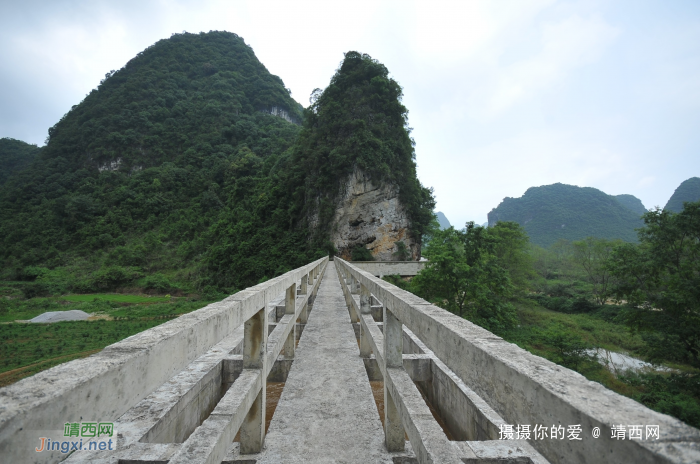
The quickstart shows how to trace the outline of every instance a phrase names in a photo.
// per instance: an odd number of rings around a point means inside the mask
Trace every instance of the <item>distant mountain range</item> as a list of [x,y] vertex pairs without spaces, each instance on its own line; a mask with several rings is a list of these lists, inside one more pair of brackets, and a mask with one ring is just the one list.
[[444,214],[441,212],[437,212],[436,215],[437,215],[437,219],[440,225],[440,229],[443,230],[448,228],[451,227],[451,224]]
[[549,246],[560,239],[579,240],[592,236],[609,239],[620,239],[630,242],[638,241],[635,229],[644,226],[640,216],[647,211],[639,199],[631,195],[611,196],[595,188],[574,186],[558,183],[556,184],[529,188],[521,198],[506,198],[488,214],[489,226],[493,226],[499,221],[514,221],[522,225],[528,234],[532,243],[542,246]]
[[646,213],[647,211],[641,200],[634,196],[629,194],[622,194],[614,196],[621,204],[630,210],[634,212],[640,216]]
[[666,210],[675,212],[679,212],[683,210],[683,202],[694,202],[700,200],[700,177],[693,177],[681,183],[677,189],[676,189],[664,208]]

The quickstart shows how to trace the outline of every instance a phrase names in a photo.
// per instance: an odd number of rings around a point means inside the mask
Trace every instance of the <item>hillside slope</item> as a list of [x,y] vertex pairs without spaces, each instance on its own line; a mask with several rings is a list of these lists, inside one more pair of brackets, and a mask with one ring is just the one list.
[[[212,32],[204,34],[176,34],[147,48],[118,71],[109,73],[103,82],[49,130],[50,139],[31,169],[14,176],[0,191],[0,258],[5,279],[36,277],[36,272],[26,270],[27,266],[63,269],[56,278],[75,292],[125,285],[141,276],[163,271],[177,281],[192,281],[200,287],[211,280],[206,265],[206,253],[215,242],[208,229],[227,211],[238,207],[251,214],[264,206],[248,204],[274,189],[273,171],[300,131],[301,106],[292,99],[279,78],[270,74],[240,37],[228,32]],[[230,270],[229,286],[241,286],[275,274],[277,263]],[[270,251],[270,243],[240,250],[240,254],[255,255],[258,247]],[[251,222],[241,213],[230,227]],[[271,241],[278,240],[285,230],[276,230],[268,235]],[[236,239],[244,244],[247,231],[244,226]]]
[[669,210],[677,213],[683,211],[683,202],[694,202],[700,200],[700,177],[693,177],[681,183],[677,189],[676,189],[664,208],[665,210]]
[[631,211],[640,216],[641,216],[647,212],[647,210],[640,199],[632,195],[628,194],[622,194],[614,196],[622,205]]
[[446,217],[443,212],[437,212],[436,214],[439,225],[441,230],[447,229],[452,226],[448,219]]
[[[333,251],[333,206],[344,178],[361,168],[380,186],[390,186],[401,200],[410,221],[407,226],[417,239],[432,217],[432,196],[416,178],[413,143],[408,134],[406,110],[400,103],[401,89],[384,66],[365,55],[350,51],[326,91],[317,91],[317,103],[305,111],[293,100],[280,78],[271,75],[241,38],[232,33],[214,32],[198,34],[177,34],[146,49],[119,71],[109,73],[100,85],[50,129],[48,143],[30,169],[15,174],[0,190],[0,280],[36,281],[35,293],[87,292],[136,287],[166,291],[230,291],[250,286]],[[311,224],[313,213],[324,220]]]
[[4,184],[15,172],[20,171],[28,167],[35,159],[41,149],[35,145],[28,144],[22,141],[9,138],[0,138],[0,186]]
[[[280,182],[275,185],[281,195],[274,215],[287,215],[290,231],[308,231],[309,236],[288,245],[297,251],[306,243],[314,252],[338,253],[349,259],[357,251],[362,252],[365,259],[377,258],[388,259],[395,253],[417,259],[420,255],[421,236],[432,219],[433,199],[430,190],[423,187],[417,179],[413,142],[409,134],[407,110],[401,103],[402,89],[390,76],[386,67],[366,54],[349,51],[325,90],[316,89],[312,95],[312,104],[306,111],[302,129],[285,165],[280,165]],[[231,261],[229,248],[236,247],[228,224],[222,221],[216,231],[231,245],[214,251],[219,275],[224,276],[227,268],[235,264]]]
[[638,241],[635,229],[643,225],[639,215],[622,205],[618,199],[594,188],[580,187],[558,183],[556,184],[529,188],[521,198],[506,198],[488,214],[489,226],[493,226],[497,221],[515,221],[522,225],[528,234],[532,243],[542,246],[548,246],[560,239],[579,240],[589,236],[610,239],[620,239],[631,242]]

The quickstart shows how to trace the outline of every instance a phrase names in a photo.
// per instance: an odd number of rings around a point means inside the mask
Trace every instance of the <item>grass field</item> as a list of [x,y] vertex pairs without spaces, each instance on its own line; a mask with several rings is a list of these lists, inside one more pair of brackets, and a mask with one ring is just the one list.
[[[184,314],[205,306],[209,302],[184,298],[146,297],[130,295],[99,294],[95,295],[73,295],[45,298],[33,298],[28,300],[0,298],[0,323],[0,341],[0,387],[8,385],[26,377],[59,364],[96,353],[107,346]],[[50,324],[37,324],[12,321],[29,319],[48,311],[61,311],[76,309],[105,318],[99,320],[62,322]],[[82,297],[76,301],[68,298]]]
[[170,301],[170,296],[147,296],[139,295],[117,294],[75,294],[73,295],[65,295],[58,297],[54,297],[55,300],[60,301],[81,302],[104,301],[108,301],[120,303],[129,303],[134,304],[153,303],[166,302]]
[[626,372],[619,376],[614,374],[585,351],[591,348],[604,348],[611,351],[626,353],[643,359],[644,340],[638,333],[634,333],[626,326],[605,320],[594,314],[566,314],[549,310],[530,300],[526,299],[516,302],[520,323],[517,328],[501,335],[507,340],[537,355],[574,370],[616,392],[630,397],[654,410],[671,415],[695,427],[700,427],[700,379],[697,369],[687,365],[672,363],[667,364],[674,369],[674,373],[642,372]]

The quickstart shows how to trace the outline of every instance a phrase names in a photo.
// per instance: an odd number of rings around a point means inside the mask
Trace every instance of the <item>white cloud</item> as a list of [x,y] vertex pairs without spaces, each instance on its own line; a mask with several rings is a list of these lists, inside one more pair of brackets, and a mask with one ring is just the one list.
[[614,39],[618,33],[616,29],[598,18],[586,19],[574,16],[552,24],[544,24],[541,28],[541,48],[535,55],[509,65],[492,69],[493,86],[487,98],[487,114],[493,116],[509,108],[513,105],[525,99],[531,99],[555,85],[578,68],[594,62]]

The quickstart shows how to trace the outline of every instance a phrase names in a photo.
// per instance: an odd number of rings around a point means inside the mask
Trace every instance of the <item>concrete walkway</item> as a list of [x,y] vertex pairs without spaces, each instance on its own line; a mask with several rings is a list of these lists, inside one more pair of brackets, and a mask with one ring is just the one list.
[[334,264],[330,261],[325,272],[307,324],[300,339],[293,364],[269,429],[264,450],[258,463],[392,463],[391,455],[385,449],[382,427],[355,337]]

